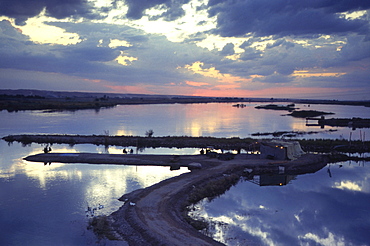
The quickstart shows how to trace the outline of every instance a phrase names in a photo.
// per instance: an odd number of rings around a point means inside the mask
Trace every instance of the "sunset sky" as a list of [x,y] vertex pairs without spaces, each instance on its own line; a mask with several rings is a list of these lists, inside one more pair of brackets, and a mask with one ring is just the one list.
[[364,0],[163,0],[0,0],[0,89],[28,89],[99,92],[241,97],[256,97],[352,99],[370,100],[370,0]]

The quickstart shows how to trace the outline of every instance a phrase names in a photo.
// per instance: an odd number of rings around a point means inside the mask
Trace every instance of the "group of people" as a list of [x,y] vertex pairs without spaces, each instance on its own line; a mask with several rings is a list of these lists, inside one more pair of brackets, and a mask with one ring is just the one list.
[[[48,153],[52,151],[51,147],[48,145],[46,145],[43,150],[44,153]],[[44,166],[49,165],[51,165],[51,162],[44,162]]]
[[123,154],[133,154],[134,150],[133,152],[133,149],[125,149],[127,148],[123,149]]
[[52,151],[51,147],[48,145],[46,145],[44,149],[43,148],[44,153],[48,153]]

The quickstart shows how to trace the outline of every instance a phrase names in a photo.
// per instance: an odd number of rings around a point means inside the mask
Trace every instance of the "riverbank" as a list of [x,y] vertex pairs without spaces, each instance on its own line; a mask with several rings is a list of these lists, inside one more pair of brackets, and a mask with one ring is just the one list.
[[[201,149],[211,145],[214,149],[233,150],[237,150],[254,151],[259,149],[259,142],[271,139],[264,139],[242,138],[235,137],[231,138],[201,137],[175,136],[157,137],[125,136],[93,135],[87,135],[37,134],[23,134],[19,135],[9,135],[1,138],[8,143],[19,142],[25,145],[34,143],[41,144],[68,144],[72,146],[76,144],[90,144],[108,146],[119,146],[126,147],[131,146],[138,149],[145,148],[157,148],[161,147],[172,148],[197,148]],[[352,140],[338,139],[334,140],[330,139],[299,139],[300,144],[305,152],[326,153],[338,152],[347,153],[361,153],[370,152],[370,141]]]
[[205,222],[192,220],[188,215],[188,207],[206,197],[213,197],[221,194],[239,181],[240,177],[270,173],[270,174],[279,173],[279,167],[284,167],[284,172],[290,175],[315,172],[326,165],[326,157],[319,155],[305,155],[294,161],[274,161],[256,158],[250,159],[243,155],[238,155],[234,160],[226,161],[215,160],[207,165],[202,169],[183,174],[179,176],[165,180],[150,187],[134,191],[121,197],[120,200],[124,201],[124,205],[117,211],[108,216],[100,216],[93,219],[91,226],[96,233],[112,240],[125,240],[131,245],[224,245],[202,234],[197,230],[205,226]]

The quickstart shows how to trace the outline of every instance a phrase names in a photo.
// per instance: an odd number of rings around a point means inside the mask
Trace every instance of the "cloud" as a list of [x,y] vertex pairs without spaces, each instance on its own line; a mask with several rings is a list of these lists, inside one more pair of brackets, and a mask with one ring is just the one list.
[[233,43],[229,43],[225,45],[221,51],[220,54],[224,56],[233,55],[235,53],[234,49],[234,45]]
[[253,80],[253,81],[257,82],[270,83],[288,83],[292,81],[293,80],[292,77],[287,76],[283,74],[280,74],[276,72],[277,73],[275,73],[271,75],[259,78],[258,77]]
[[[0,69],[8,69],[40,72],[50,76],[56,74],[101,81],[112,87],[119,88],[123,86],[142,86],[172,90],[176,85],[188,94],[188,88],[207,83],[207,90],[219,90],[225,86],[244,92],[257,89],[266,90],[277,85],[289,87],[342,88],[358,87],[369,88],[368,82],[370,61],[370,37],[368,16],[364,11],[360,17],[356,11],[370,8],[368,1],[337,1],[317,0],[313,1],[265,0],[209,1],[207,5],[199,1],[187,0],[122,1],[113,0],[111,5],[102,7],[102,2],[71,0],[68,5],[65,1],[57,0],[25,1],[17,0],[10,2],[0,0],[0,14],[12,17],[19,24],[33,16],[39,16],[27,22],[27,26],[12,26],[12,21],[0,21]],[[201,69],[217,72],[217,76],[207,73],[197,73],[186,68],[198,63],[203,64]],[[37,26],[37,35],[31,35],[33,25]],[[48,39],[42,39],[47,26]],[[112,45],[112,39],[124,45]],[[53,42],[53,37],[58,38],[64,42]],[[194,20],[194,25],[188,25],[187,20]],[[42,15],[51,16],[64,21],[48,18]],[[65,42],[73,36],[75,42]],[[54,27],[58,27],[59,31],[55,34]],[[173,36],[180,37],[175,42]],[[91,19],[100,19],[98,23]]]
[[254,60],[261,57],[262,56],[262,52],[257,50],[253,48],[251,48],[247,47],[249,48],[244,48],[244,52],[241,54],[240,59],[244,61],[253,60]]
[[363,59],[370,58],[370,40],[366,40],[365,37],[361,36],[349,36],[348,35],[347,42],[343,47],[341,50],[341,56],[343,60],[352,61],[359,61]]
[[[0,20],[0,26],[1,30],[0,35],[1,42],[5,45],[5,43],[8,47],[6,48],[8,49],[12,47],[12,41],[25,42],[29,42],[29,40],[26,36],[22,34],[20,30],[13,27],[10,22],[6,20],[2,20],[1,22]],[[3,45],[0,49],[4,49],[4,47]]]
[[97,15],[93,14],[92,7],[87,1],[83,0],[71,0],[67,1],[63,0],[11,0],[13,1],[5,0],[0,0],[0,14],[8,17],[15,18],[16,24],[19,25],[24,25],[27,19],[39,15],[44,9],[46,15],[60,19],[68,17],[82,17],[97,18]]
[[61,73],[53,73],[36,71],[13,69],[4,69],[0,68],[0,80],[5,82],[1,84],[1,89],[35,89],[50,90],[63,91],[67,90],[82,91],[89,91],[102,92],[110,90],[106,81],[102,81],[90,80],[73,76],[66,75]]
[[340,15],[343,12],[349,12],[370,9],[370,2],[365,0],[353,1],[349,0],[339,1],[329,1],[323,0],[309,1],[299,0],[295,1],[285,0],[278,0],[274,1],[266,0],[244,0],[233,1],[230,0],[226,1],[209,1],[209,16],[217,16],[217,27],[213,32],[226,37],[236,37],[245,35],[251,33],[256,36],[267,36],[271,35],[282,36],[296,35],[297,36],[308,36],[313,37],[323,34],[343,34],[348,32],[352,32],[364,34],[369,32],[369,22],[365,19],[347,19]]
[[[185,83],[185,81],[200,80],[199,76],[178,68],[191,64],[199,60],[204,60],[211,64],[218,59],[217,55],[193,44],[172,43],[163,36],[159,35],[148,35],[139,30],[125,26],[105,24],[81,23],[53,23],[57,26],[79,35],[84,40],[74,45],[57,45],[39,44],[31,42],[28,37],[16,31],[7,21],[0,22],[0,27],[6,29],[6,35],[0,33],[0,56],[0,68],[57,73],[94,80],[110,81],[110,86],[135,85],[141,84],[154,85],[164,85],[172,83]],[[120,65],[115,59],[122,53],[126,56],[135,58],[129,66]],[[108,47],[111,39],[125,40],[131,46]]]
[[150,9],[156,7],[161,10],[164,10],[164,13],[156,17],[164,17],[168,21],[175,20],[183,16],[185,12],[181,7],[184,4],[188,3],[191,0],[153,0],[149,1],[145,0],[124,0],[128,7],[128,10],[126,16],[127,18],[136,20],[142,18],[144,14],[145,10]]
[[85,62],[83,61],[92,62],[106,62],[111,61],[117,58],[120,54],[119,50],[110,48],[108,47],[98,47],[94,46],[82,47],[78,47],[81,45],[76,45],[76,47],[70,48],[65,50],[65,56],[70,60],[76,60],[80,62]]

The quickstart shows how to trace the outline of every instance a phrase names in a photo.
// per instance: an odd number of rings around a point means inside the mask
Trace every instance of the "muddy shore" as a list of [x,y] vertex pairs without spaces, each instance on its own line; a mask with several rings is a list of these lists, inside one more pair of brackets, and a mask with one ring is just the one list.
[[325,166],[327,159],[320,155],[306,155],[295,161],[274,161],[256,158],[250,159],[245,155],[239,155],[232,161],[222,161],[214,159],[209,162],[205,159],[200,161],[205,168],[180,175],[163,181],[147,188],[134,191],[119,198],[125,204],[117,211],[108,216],[98,216],[91,223],[91,228],[98,234],[113,240],[125,240],[131,245],[224,245],[200,233],[196,228],[202,227],[204,222],[194,221],[187,216],[188,207],[206,197],[213,197],[221,194],[239,181],[240,177],[268,173],[277,173],[279,168],[283,166],[286,174],[298,174],[315,172]]

